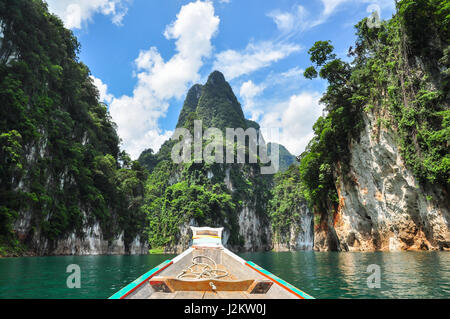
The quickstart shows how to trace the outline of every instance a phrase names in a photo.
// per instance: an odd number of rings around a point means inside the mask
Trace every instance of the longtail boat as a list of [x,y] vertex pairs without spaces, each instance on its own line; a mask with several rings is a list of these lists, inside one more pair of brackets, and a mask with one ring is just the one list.
[[250,261],[246,261],[224,247],[221,241],[223,228],[191,227],[193,234],[193,242],[190,248],[171,260],[167,260],[143,275],[114,294],[108,299],[315,299],[297,288]]

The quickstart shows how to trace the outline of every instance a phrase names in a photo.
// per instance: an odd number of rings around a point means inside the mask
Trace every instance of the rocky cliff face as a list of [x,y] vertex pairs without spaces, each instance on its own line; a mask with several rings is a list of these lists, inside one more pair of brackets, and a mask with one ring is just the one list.
[[266,216],[260,216],[251,203],[245,203],[244,205],[238,214],[239,234],[243,240],[243,245],[235,248],[236,250],[247,251],[261,251],[270,250],[272,246],[271,242],[272,236],[269,221]]
[[369,112],[363,114],[364,126],[359,141],[352,140],[351,147],[350,173],[345,176],[339,176],[337,186],[339,197],[339,205],[333,217],[329,216],[328,221],[317,228],[315,236],[315,250],[372,251],[425,250],[448,249],[450,245],[449,224],[450,220],[448,194],[438,187],[423,188],[413,175],[411,171],[407,169],[401,157],[396,139],[396,132],[391,129],[380,126],[376,119],[378,115]]
[[[242,240],[242,245],[230,244],[229,239],[231,234],[229,230],[225,229],[222,235],[222,242],[225,247],[234,251],[246,252],[263,251],[267,251],[273,249],[272,239],[272,235],[270,223],[267,218],[258,215],[253,207],[252,207],[247,204],[246,203],[238,213],[239,235]],[[165,247],[164,251],[167,253],[180,254],[192,245],[192,233],[189,226],[199,227],[207,225],[201,225],[194,219],[192,219],[188,222],[183,224],[179,229],[179,236],[176,245],[172,245]],[[299,245],[287,250],[311,250],[313,245],[305,244],[301,241],[301,237],[293,235],[292,240],[299,244]],[[284,249],[274,249],[280,251],[287,251]],[[219,227],[220,225],[211,225]],[[306,249],[302,247],[311,247]]]
[[[35,213],[28,209],[24,209],[18,212],[18,216],[12,228],[19,241],[27,244],[27,250],[26,254],[42,256],[45,255],[111,255],[134,254],[148,254],[148,244],[145,239],[138,235],[130,240],[124,240],[124,230],[114,235],[112,239],[107,239],[111,234],[105,234],[98,221],[92,221],[86,212],[82,210],[82,216],[83,225],[81,229],[70,231],[52,240],[45,235],[41,228],[35,224]],[[32,147],[27,154],[27,160],[30,164],[30,166],[48,153],[47,146],[44,137],[41,142],[36,146]],[[59,184],[63,188],[66,183],[74,183],[67,174],[63,174],[60,178]],[[17,191],[27,192],[29,186],[21,179],[18,184]],[[48,182],[52,180],[49,177]]]
[[41,256],[48,255],[121,255],[130,254],[134,255],[147,254],[149,250],[148,243],[138,235],[130,242],[125,242],[123,232],[116,236],[111,240],[107,239],[98,222],[91,226],[85,225],[82,229],[81,233],[74,232],[67,234],[63,237],[54,241],[50,240],[39,231],[39,230],[30,234],[31,222],[31,214],[24,213],[17,221],[14,226],[14,230],[17,234],[18,238],[29,243],[30,250],[28,254]]
[[275,175],[274,184],[271,190],[271,198],[269,202],[268,213],[271,218],[271,225],[273,232],[273,249],[276,251],[312,250],[314,241],[314,215],[307,202],[304,196],[301,182],[300,171],[297,165],[291,165],[286,171],[282,171]]
[[[189,226],[201,227],[205,226],[218,227],[225,227],[223,234],[222,242],[224,246],[235,251],[266,251],[272,249],[272,231],[270,222],[265,210],[263,210],[255,203],[256,197],[250,197],[248,200],[243,202],[238,208],[236,216],[229,216],[225,217],[224,224],[217,220],[206,225],[198,222],[197,218],[192,218],[180,225],[177,237],[176,244],[166,246],[164,249],[166,253],[173,253],[178,254],[190,247],[192,240],[192,233]],[[223,182],[229,193],[237,195],[239,189],[231,175],[231,171],[237,169],[224,164],[221,168],[220,172],[215,174],[211,169],[206,172],[208,179],[212,179],[217,175],[223,176]],[[174,173],[170,183],[175,184],[182,180],[182,175],[179,173]],[[238,242],[231,242],[230,237],[233,235],[239,238]],[[233,229],[226,227],[230,224],[235,224],[237,227]],[[237,234],[232,234],[231,231],[237,231]],[[245,176],[251,179],[255,176]],[[299,237],[297,232],[295,238]]]
[[[328,81],[329,85],[322,99],[328,112],[315,123],[315,136],[302,157],[300,167],[307,197],[321,221],[316,224],[315,250],[355,251],[446,250],[450,248],[449,216],[450,168],[449,164],[450,118],[450,94],[449,79],[450,62],[447,21],[449,9],[445,2],[425,1],[396,1],[397,11],[390,20],[383,21],[380,26],[374,28],[364,20],[356,25],[356,36],[355,49],[350,48],[349,56],[355,57],[353,64],[347,64],[339,59],[331,58],[320,71],[320,76]],[[311,50],[311,60],[317,62],[317,52],[323,52],[324,45],[333,50],[326,42],[317,42]],[[304,76],[314,78],[317,74],[312,66]],[[345,67],[334,69],[338,64]],[[324,61],[319,61],[318,66],[322,66]]]
[[[123,230],[111,237],[111,234],[105,234],[99,222],[87,217],[87,213],[83,211],[82,216],[83,226],[79,229],[67,232],[56,239],[51,239],[42,231],[41,227],[36,226],[36,217],[34,212],[28,209],[25,209],[18,212],[18,216],[13,224],[12,228],[19,241],[27,244],[27,250],[25,254],[42,256],[43,255],[109,255],[132,254],[148,254],[148,244],[145,238],[138,235],[131,239],[125,240]],[[31,163],[45,153],[45,147],[29,152],[28,159]],[[17,190],[25,192],[27,189],[27,184],[21,179]],[[60,183],[62,188],[65,183],[70,183],[70,177],[66,177],[62,176]]]
[[302,203],[299,212],[299,216],[294,222],[290,224],[288,232],[280,234],[278,238],[274,237],[273,240],[273,251],[289,251],[310,250],[314,250],[314,222],[313,220],[314,216],[312,212],[306,204],[307,203]]

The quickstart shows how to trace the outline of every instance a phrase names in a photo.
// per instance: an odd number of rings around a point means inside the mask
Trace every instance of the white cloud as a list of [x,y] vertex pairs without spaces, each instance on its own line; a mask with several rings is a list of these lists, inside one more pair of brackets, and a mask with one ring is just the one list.
[[275,140],[268,139],[268,141],[282,144],[293,154],[298,155],[302,153],[313,136],[313,132],[312,128],[317,119],[322,113],[322,107],[318,104],[321,96],[318,92],[303,92],[297,95],[292,95],[289,99],[274,106],[272,112],[266,112],[260,122],[261,128],[268,131],[272,128],[279,128],[280,131],[279,138]]
[[[263,132],[271,132],[271,129],[279,129],[279,135],[268,136],[264,136],[267,142],[275,142],[283,145],[293,154],[300,155],[314,135],[312,127],[322,113],[323,106],[319,104],[322,94],[314,91],[301,91],[302,83],[301,75],[304,71],[296,66],[284,72],[269,74],[262,83],[256,84],[251,80],[242,83],[239,91],[244,107],[245,114],[250,114],[253,120],[257,121],[260,125]],[[286,92],[291,92],[286,100],[286,98],[279,99],[273,96],[269,98],[263,94],[265,90],[274,89]],[[292,92],[300,92],[293,95]]]
[[212,47],[211,40],[217,31],[219,25],[220,19],[214,15],[214,8],[211,2],[196,1],[183,6],[177,16],[177,20],[166,28],[164,34],[167,39],[176,39],[176,49],[177,53],[168,61],[165,63],[155,47],[150,48],[148,51],[142,51],[136,61],[138,71],[143,71],[138,74],[139,81],[146,83],[148,88],[152,90],[155,96],[161,99],[168,99],[174,97],[180,98],[186,90],[189,83],[199,80],[200,76],[198,72],[203,63],[203,59],[210,56],[212,52]]
[[285,58],[291,54],[300,51],[301,47],[295,44],[275,43],[271,41],[263,41],[265,42],[253,43],[249,43],[245,49],[241,51],[229,50],[217,53],[213,68],[221,71],[227,80],[231,80],[240,76],[251,73],[259,69],[269,66],[273,63]]
[[280,31],[285,34],[289,33],[293,31],[304,30],[308,27],[308,23],[307,19],[308,13],[306,9],[301,5],[297,5],[289,12],[283,12],[278,9],[270,12],[268,16],[272,18]]
[[328,16],[332,14],[338,6],[342,4],[343,3],[350,1],[351,0],[321,0],[324,8],[323,12],[323,16]]
[[283,71],[280,75],[283,79],[295,77],[299,77],[303,76],[304,70],[298,67],[294,67],[284,72]]
[[266,87],[273,87],[278,86],[281,90],[290,88],[294,88],[298,91],[298,87],[302,85],[301,80],[304,80],[303,76],[304,70],[301,68],[296,66],[289,69],[283,72],[275,73],[270,73],[264,81],[263,86]]
[[93,15],[99,13],[105,15],[110,16],[113,23],[117,25],[121,25],[123,17],[127,14],[127,3],[130,0],[46,0],[49,6],[49,10],[59,16],[63,21],[66,27],[70,29],[81,29],[85,23],[92,21]]
[[324,6],[323,12],[319,16],[317,19],[310,18],[310,14],[303,6],[299,5],[294,6],[291,11],[282,11],[278,9],[274,10],[267,14],[268,17],[272,18],[278,29],[279,29],[283,36],[288,38],[293,35],[311,28],[320,24],[324,22],[332,12],[337,5],[348,0],[321,0]]
[[291,11],[282,11],[278,9],[271,11],[267,16],[271,17],[284,37],[289,37],[299,32],[301,32],[314,27],[325,22],[328,18],[335,10],[339,5],[345,2],[352,1],[350,0],[321,0],[323,6],[323,10],[317,18],[311,18],[309,12],[303,6],[299,5],[294,6]]
[[249,80],[249,81],[243,83],[240,90],[240,95],[243,97],[249,98],[253,98],[261,93],[264,89],[264,87],[255,85],[253,82],[254,81]]
[[251,80],[244,82],[241,86],[239,95],[243,98],[244,106],[244,111],[251,113],[251,120],[257,121],[263,112],[259,109],[256,108],[255,97],[261,94],[265,89],[264,85],[256,85]]
[[252,120],[259,121],[260,117],[265,111],[274,104],[269,100],[263,96],[259,98],[266,88],[274,89],[275,87],[278,93],[289,94],[288,92],[298,91],[302,85],[302,79],[303,69],[298,67],[294,67],[284,72],[276,73],[270,73],[262,83],[256,84],[251,80],[242,83],[239,88],[239,94],[243,102],[243,109],[245,114],[249,114]]
[[[309,26],[311,28],[319,25],[322,24],[327,21],[330,16],[336,11],[338,7],[344,3],[355,1],[362,2],[366,2],[367,0],[321,0],[323,6],[323,10],[319,17],[317,19],[310,21]],[[375,0],[368,0],[370,1],[377,1]]]
[[294,28],[294,15],[288,12],[280,12],[279,9],[268,14],[268,16],[272,18],[280,30],[285,32],[290,31]]
[[299,5],[295,6],[291,11],[280,11],[279,8],[268,13],[268,16],[273,19],[278,28],[285,37],[289,37],[299,32],[301,32],[324,23],[334,14],[339,7],[345,3],[351,3],[376,5],[381,9],[389,9],[389,11],[395,8],[395,4],[394,0],[320,0],[323,8],[320,14],[315,18],[311,18],[309,13],[303,6]]
[[[360,4],[360,3],[372,5],[377,5],[381,9],[389,9],[389,11],[395,8],[395,0],[321,0],[324,8],[322,13],[320,17],[312,25],[317,25],[324,22],[337,10],[339,6],[345,3],[356,3]],[[380,12],[380,16],[381,14],[383,12]]]
[[[140,52],[135,62],[137,70],[137,83],[131,96],[126,95],[116,98],[112,98],[109,110],[114,121],[118,126],[118,133],[123,142],[123,147],[133,158],[137,158],[144,149],[150,147],[157,151],[165,140],[171,137],[172,132],[168,131],[163,132],[158,125],[158,120],[166,115],[169,105],[168,101],[172,98],[181,98],[188,86],[200,78],[199,71],[203,64],[203,59],[210,56],[212,52],[211,40],[218,29],[220,20],[214,13],[214,8],[211,2],[196,1],[183,6],[177,16],[176,20],[166,28],[164,35],[168,40],[172,39],[176,40],[176,52],[168,61],[164,61],[156,48],[152,47],[148,50]],[[109,97],[101,82],[96,81],[100,92],[105,99]]]
[[114,98],[110,106],[110,113],[114,122],[118,125],[118,133],[122,141],[122,147],[130,154],[132,158],[137,158],[142,151],[147,148],[151,148],[156,151],[159,149],[163,142],[171,137],[172,132],[167,131],[163,132],[158,125],[158,119],[165,115],[169,106],[167,102],[159,100],[153,96],[142,85],[135,88],[133,97],[123,96],[119,98]]

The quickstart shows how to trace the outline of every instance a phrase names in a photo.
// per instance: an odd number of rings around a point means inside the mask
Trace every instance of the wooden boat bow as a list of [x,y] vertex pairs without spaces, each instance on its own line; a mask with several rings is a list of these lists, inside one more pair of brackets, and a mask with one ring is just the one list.
[[193,233],[193,243],[191,247],[173,259],[165,261],[114,294],[108,299],[206,299],[210,298],[231,299],[315,299],[309,295],[259,266],[250,261],[246,261],[222,246],[221,240],[223,228],[205,228],[192,227]]

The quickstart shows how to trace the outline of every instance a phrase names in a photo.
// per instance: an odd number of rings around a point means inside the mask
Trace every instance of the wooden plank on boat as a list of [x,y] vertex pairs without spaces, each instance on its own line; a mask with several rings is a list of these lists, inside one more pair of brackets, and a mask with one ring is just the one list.
[[273,299],[267,296],[269,295],[265,294],[252,294],[247,292],[243,292],[243,294],[247,297],[245,298],[252,299]]
[[218,292],[206,291],[204,294],[203,299],[220,299],[220,296],[216,293]]
[[156,291],[168,291],[172,292],[181,291],[247,291],[251,287],[254,282],[252,279],[248,280],[235,280],[235,281],[215,279],[193,280],[183,280],[174,278],[166,277],[154,277],[150,282],[150,284],[160,290]]
[[174,293],[155,292],[154,292],[150,297],[150,299],[174,299],[175,295]]
[[178,291],[173,294],[174,295],[174,299],[203,299],[204,291]]

